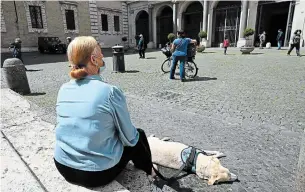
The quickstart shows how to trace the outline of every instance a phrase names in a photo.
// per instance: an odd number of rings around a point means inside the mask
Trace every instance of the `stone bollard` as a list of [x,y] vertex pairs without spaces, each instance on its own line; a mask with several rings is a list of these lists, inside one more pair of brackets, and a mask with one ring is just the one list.
[[9,88],[14,91],[20,94],[25,95],[30,93],[30,89],[26,73],[25,68],[21,60],[17,58],[8,58],[10,59],[6,59],[3,64],[3,74],[6,80],[8,87]]

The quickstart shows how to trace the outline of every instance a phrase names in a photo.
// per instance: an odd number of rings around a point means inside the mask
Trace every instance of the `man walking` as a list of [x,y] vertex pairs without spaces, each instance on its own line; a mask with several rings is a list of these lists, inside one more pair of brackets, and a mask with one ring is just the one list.
[[278,33],[277,38],[276,38],[278,46],[278,50],[280,50],[282,45],[283,37],[284,39],[284,34],[282,30],[280,29],[279,28]]
[[144,38],[142,34],[139,35],[140,39],[138,43],[138,48],[140,59],[143,58],[145,59],[145,45]]
[[266,38],[266,32],[264,31],[260,36],[260,49],[264,49],[263,48]]
[[296,52],[297,56],[301,56],[299,50],[300,52],[300,42],[301,36],[300,38],[301,32],[301,30],[296,30],[294,33],[293,37],[292,35],[292,41],[290,45],[290,48],[287,54],[289,57],[291,52],[294,48],[296,48]]

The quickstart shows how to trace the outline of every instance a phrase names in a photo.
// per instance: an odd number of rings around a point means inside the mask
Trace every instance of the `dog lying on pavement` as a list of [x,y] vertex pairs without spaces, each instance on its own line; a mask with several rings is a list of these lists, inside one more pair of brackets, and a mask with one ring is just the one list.
[[[203,179],[208,180],[208,185],[213,185],[214,183],[234,181],[237,180],[237,176],[221,165],[218,158],[226,156],[224,154],[217,151],[202,151],[196,148],[196,154],[192,168],[191,167],[192,172],[199,176],[199,178]],[[153,163],[166,167],[175,169],[179,169],[185,164],[187,159],[191,152],[192,147],[190,147],[181,143],[168,141],[170,138],[164,138],[161,140],[158,138],[151,135],[148,139],[152,155],[152,159]]]

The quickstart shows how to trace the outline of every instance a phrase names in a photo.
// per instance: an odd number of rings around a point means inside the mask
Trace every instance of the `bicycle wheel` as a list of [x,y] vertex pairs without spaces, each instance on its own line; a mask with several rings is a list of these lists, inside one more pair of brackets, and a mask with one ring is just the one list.
[[189,78],[195,78],[198,72],[198,69],[196,64],[192,61],[187,61],[185,65],[185,76]]
[[167,58],[163,63],[161,66],[161,70],[165,73],[169,73],[170,71],[171,65],[171,61],[172,59],[171,58]]

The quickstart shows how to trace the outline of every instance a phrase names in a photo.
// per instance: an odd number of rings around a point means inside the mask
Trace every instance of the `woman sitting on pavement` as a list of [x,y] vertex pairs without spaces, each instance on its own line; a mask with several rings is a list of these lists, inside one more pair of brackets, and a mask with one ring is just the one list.
[[196,44],[197,42],[197,40],[193,40],[185,37],[185,33],[183,31],[179,31],[178,34],[178,38],[174,40],[174,41],[172,44],[172,50],[173,54],[172,56],[173,60],[172,61],[173,63],[170,70],[170,79],[175,79],[174,75],[178,61],[180,61],[180,78],[182,82],[185,80],[185,74],[184,67],[185,61],[187,58],[187,49],[189,44],[192,43]]
[[120,89],[103,81],[99,74],[106,67],[101,49],[94,37],[86,36],[76,38],[69,44],[67,52],[69,61],[72,67],[70,74],[71,80],[63,85],[59,90],[56,107],[57,114],[56,141],[54,160],[57,168],[60,173],[68,182],[87,187],[96,187],[108,184],[122,171],[131,159],[135,166],[144,171],[149,175],[155,176],[151,159],[151,154],[148,142],[145,134],[143,130],[135,128],[131,121],[124,94]]

